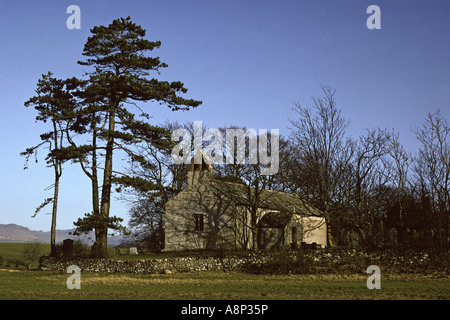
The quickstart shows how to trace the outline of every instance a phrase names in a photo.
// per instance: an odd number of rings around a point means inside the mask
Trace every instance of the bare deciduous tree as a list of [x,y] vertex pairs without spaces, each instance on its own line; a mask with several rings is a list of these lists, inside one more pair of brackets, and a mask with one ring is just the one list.
[[389,152],[388,143],[390,136],[387,130],[376,129],[368,130],[366,134],[361,136],[355,152],[354,174],[355,192],[355,207],[356,217],[353,217],[353,223],[366,230],[366,240],[371,246],[375,245],[376,239],[375,235],[376,233],[375,215],[377,212],[377,204],[372,201],[375,195],[374,191],[382,185],[384,185],[383,178],[384,174],[383,170],[384,166],[381,165],[381,159]]
[[328,228],[327,244],[331,245],[331,228],[333,221],[340,214],[340,210],[332,210],[344,199],[348,197],[342,194],[349,191],[342,187],[354,153],[354,141],[345,137],[345,131],[349,123],[342,117],[341,112],[337,107],[335,96],[335,90],[327,86],[321,86],[324,96],[320,98],[313,98],[313,108],[304,108],[299,104],[295,104],[294,111],[298,114],[298,118],[291,121],[292,127],[290,136],[298,151],[297,155],[301,173],[302,180],[297,182],[298,190],[306,191],[306,197],[322,211],[326,220]]
[[408,181],[408,174],[410,166],[412,162],[412,156],[408,153],[400,142],[398,133],[393,132],[389,140],[389,159],[385,159],[385,164],[388,169],[389,174],[397,192],[397,199],[399,207],[399,226],[401,234],[408,231],[405,224],[406,206],[406,200]]
[[450,127],[438,109],[435,113],[429,113],[424,124],[421,128],[415,128],[413,131],[421,145],[418,155],[415,168],[415,173],[421,184],[421,192],[424,200],[428,199],[431,203],[431,210],[437,224],[431,231],[435,233],[441,246],[447,244],[449,240],[449,235],[450,189]]

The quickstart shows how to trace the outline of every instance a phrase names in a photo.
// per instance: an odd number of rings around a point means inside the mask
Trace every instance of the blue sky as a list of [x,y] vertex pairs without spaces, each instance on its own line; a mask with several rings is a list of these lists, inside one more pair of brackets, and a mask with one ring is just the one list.
[[[23,170],[24,159],[18,154],[29,146],[36,144],[45,126],[35,123],[35,111],[24,107],[24,102],[34,95],[37,80],[50,70],[58,77],[82,76],[84,68],[75,63],[83,58],[81,52],[93,26],[107,25],[117,18],[131,16],[132,20],[147,30],[147,39],[162,41],[161,48],[153,52],[170,66],[161,72],[160,80],[181,80],[189,90],[186,97],[202,100],[203,104],[195,110],[187,112],[173,112],[154,104],[142,105],[157,124],[166,120],[201,121],[211,128],[234,125],[257,129],[279,129],[281,135],[288,136],[289,119],[294,119],[293,102],[310,107],[312,97],[321,96],[320,85],[328,85],[336,89],[337,104],[350,125],[346,133],[356,138],[368,128],[393,128],[400,133],[400,140],[410,152],[415,153],[418,147],[410,128],[423,124],[426,114],[439,109],[450,122],[450,40],[449,33],[450,1],[419,1],[378,0],[268,1],[247,0],[235,1],[163,0],[145,1],[20,1],[0,0],[0,105],[1,163],[0,198],[0,223],[15,223],[39,230],[50,230],[50,208],[32,219],[31,215],[44,198],[51,196],[51,190],[43,190],[52,183],[52,171],[44,166],[43,159],[37,164],[31,163],[28,170]],[[57,229],[72,228],[73,221],[90,211],[90,184],[77,165],[66,165],[63,175]],[[381,8],[381,30],[370,30],[366,27],[367,7],[374,4]],[[66,8],[73,4],[81,8],[81,30],[68,30]],[[128,219],[126,204],[115,200],[110,213]]]

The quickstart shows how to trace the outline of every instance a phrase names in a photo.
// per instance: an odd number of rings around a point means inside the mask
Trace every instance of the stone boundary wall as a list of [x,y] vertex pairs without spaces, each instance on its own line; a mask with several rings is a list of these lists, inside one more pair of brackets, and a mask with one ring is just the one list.
[[117,260],[82,258],[74,258],[58,259],[50,257],[41,257],[39,270],[57,270],[66,272],[68,266],[75,265],[85,272],[151,274],[179,272],[231,270],[237,270],[243,267],[259,266],[276,262],[287,264],[298,261],[298,257],[315,266],[330,267],[349,265],[365,271],[368,266],[373,264],[385,267],[401,267],[403,271],[409,270],[413,272],[417,271],[417,267],[427,270],[441,270],[450,271],[450,253],[446,251],[440,252],[417,252],[413,251],[401,252],[394,250],[388,250],[370,253],[358,250],[330,250],[318,249],[302,253],[289,251],[269,252],[251,252],[221,256],[207,256],[130,260]]
[[202,271],[229,270],[238,269],[247,263],[263,262],[266,259],[263,254],[253,255],[249,254],[248,256],[228,256],[224,258],[214,257],[186,257],[158,259],[132,260],[115,260],[84,258],[58,259],[50,257],[40,257],[39,270],[53,270],[66,271],[68,266],[75,265],[85,272],[127,273],[142,274],[150,274],[179,272]]

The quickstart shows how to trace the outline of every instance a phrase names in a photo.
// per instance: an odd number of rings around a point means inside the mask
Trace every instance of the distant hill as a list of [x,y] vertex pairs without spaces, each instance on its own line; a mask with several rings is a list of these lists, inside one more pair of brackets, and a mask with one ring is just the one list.
[[[17,242],[24,243],[37,241],[41,243],[50,243],[50,238],[51,234],[49,230],[48,232],[31,230],[26,227],[14,224],[0,224],[0,242]],[[75,229],[70,229],[66,230],[56,230],[56,243],[62,243],[63,240],[68,238],[81,241],[90,246],[94,243],[95,236],[93,232],[89,234],[80,236],[75,236],[70,234]],[[121,235],[108,237],[108,247],[115,247],[127,241],[129,237]]]

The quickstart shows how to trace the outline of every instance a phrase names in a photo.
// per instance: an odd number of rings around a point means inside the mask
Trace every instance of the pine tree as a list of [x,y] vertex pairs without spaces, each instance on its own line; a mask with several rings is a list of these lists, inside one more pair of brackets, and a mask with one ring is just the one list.
[[26,149],[21,155],[26,157],[26,162],[25,169],[29,167],[27,165],[30,157],[34,154],[38,163],[37,152],[39,148],[47,146],[48,150],[46,161],[49,167],[52,167],[54,171],[53,196],[44,200],[42,204],[35,210],[35,215],[47,205],[52,203],[51,242],[51,254],[53,257],[56,253],[55,233],[60,179],[62,172],[62,165],[65,160],[58,157],[62,150],[65,138],[65,134],[70,123],[70,115],[74,108],[74,101],[70,93],[67,89],[67,81],[54,78],[52,73],[49,72],[38,81],[36,90],[37,95],[29,99],[25,104],[26,107],[34,106],[38,113],[35,121],[50,122],[51,130],[40,135],[41,142],[34,146]]
[[[157,102],[168,107],[173,111],[194,109],[202,102],[180,97],[188,91],[180,81],[168,82],[149,77],[151,71],[159,74],[160,68],[166,68],[167,64],[160,61],[159,57],[149,57],[144,54],[160,47],[161,43],[157,41],[153,42],[144,39],[146,31],[131,21],[130,17],[115,20],[108,26],[101,26],[91,29],[92,36],[88,38],[82,54],[88,58],[84,61],[78,61],[80,65],[93,67],[94,71],[88,73],[89,77],[79,97],[90,102],[88,107],[84,109],[83,117],[94,116],[101,118],[99,122],[104,124],[94,130],[98,138],[104,141],[105,145],[101,147],[104,153],[104,168],[100,206],[98,214],[86,215],[84,219],[79,219],[76,224],[80,230],[96,229],[96,238],[95,255],[99,257],[107,257],[107,232],[110,227],[117,227],[118,218],[109,218],[111,191],[113,180],[113,154],[116,149],[126,150],[126,146],[135,144],[143,141],[155,144],[163,144],[167,136],[167,132],[162,128],[148,124],[149,115],[143,111],[135,102]],[[134,114],[126,107],[130,105],[137,107],[143,120],[136,119]]]

